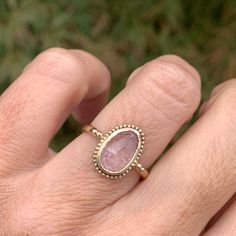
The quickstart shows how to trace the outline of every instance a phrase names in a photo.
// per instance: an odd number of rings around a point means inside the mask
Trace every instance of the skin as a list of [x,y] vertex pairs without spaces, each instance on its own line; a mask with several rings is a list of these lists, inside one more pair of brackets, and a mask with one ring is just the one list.
[[196,122],[153,167],[148,178],[140,183],[138,173],[132,171],[124,178],[117,180],[109,180],[98,174],[91,163],[91,156],[97,143],[96,139],[88,134],[83,133],[61,151],[57,153],[48,148],[50,141],[67,117],[73,112],[79,122],[92,124],[105,133],[116,125],[127,123],[136,124],[144,130],[146,139],[145,148],[141,160],[146,169],[153,164],[181,126],[189,120],[199,105],[201,94],[201,86],[200,77],[195,69],[181,58],[171,55],[163,56],[147,63],[133,72],[128,80],[126,87],[109,103],[105,106],[110,84],[109,70],[97,59],[84,51],[53,48],[40,54],[34,61],[29,64],[19,77],[0,97],[0,235],[61,235],[80,235],[93,236],[124,235],[137,236],[141,235],[180,236],[227,236],[236,235],[236,204],[234,196],[236,188],[236,111],[234,107],[236,103],[236,80],[232,79],[216,87],[209,99],[203,106]]

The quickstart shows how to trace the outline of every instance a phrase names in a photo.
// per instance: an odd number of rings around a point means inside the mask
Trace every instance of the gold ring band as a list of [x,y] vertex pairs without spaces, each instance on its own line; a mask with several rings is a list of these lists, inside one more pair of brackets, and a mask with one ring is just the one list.
[[105,176],[109,178],[120,178],[124,176],[134,167],[136,171],[140,174],[141,178],[144,179],[148,177],[149,173],[142,165],[139,161],[144,147],[144,134],[141,129],[134,125],[123,125],[117,126],[110,131],[105,134],[91,125],[85,125],[82,127],[82,131],[91,134],[99,140],[99,142],[94,152],[93,157],[93,162],[98,172]]
[[81,130],[82,132],[86,132],[91,134],[99,140],[102,138],[103,138],[103,133],[95,128],[94,126],[90,125],[84,125]]

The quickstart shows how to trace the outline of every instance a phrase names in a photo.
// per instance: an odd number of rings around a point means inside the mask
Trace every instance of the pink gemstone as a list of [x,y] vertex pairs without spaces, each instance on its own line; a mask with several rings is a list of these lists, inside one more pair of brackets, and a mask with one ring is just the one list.
[[138,147],[139,140],[137,135],[135,132],[129,131],[123,131],[114,136],[106,145],[102,151],[101,153],[100,160],[102,167],[106,170],[112,172],[118,172],[122,170],[124,168],[128,166],[128,165],[132,159]]

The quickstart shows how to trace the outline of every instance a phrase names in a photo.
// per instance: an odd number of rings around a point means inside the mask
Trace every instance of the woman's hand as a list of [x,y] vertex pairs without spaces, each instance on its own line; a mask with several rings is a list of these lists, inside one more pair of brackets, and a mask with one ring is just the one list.
[[[102,63],[88,53],[77,50],[54,49],[45,51],[29,64],[17,80],[2,94],[0,101],[0,236],[27,235],[70,235],[103,236],[114,235],[119,236],[128,235],[193,236],[201,234],[205,236],[236,236],[236,205],[233,198],[236,188],[236,80],[230,80],[218,86],[213,91],[209,100],[201,110],[201,116],[197,121],[163,157],[153,167],[148,178],[140,183],[138,174],[132,171],[124,178],[117,180],[110,180],[98,174],[92,163],[92,154],[97,142],[94,138],[87,134],[82,134],[57,154],[48,147],[50,141],[67,117],[73,112],[80,122],[93,124],[104,133],[117,125],[127,123],[135,124],[141,127],[146,135],[146,143],[142,158],[142,162],[146,168],[150,167],[156,160],[181,126],[190,119],[199,104],[200,98],[200,79],[196,70],[183,60],[175,56],[162,56],[144,65],[132,73],[125,88],[101,111],[105,104],[110,84],[110,74]],[[202,233],[208,225],[206,232]],[[207,223],[214,217],[210,224]]]

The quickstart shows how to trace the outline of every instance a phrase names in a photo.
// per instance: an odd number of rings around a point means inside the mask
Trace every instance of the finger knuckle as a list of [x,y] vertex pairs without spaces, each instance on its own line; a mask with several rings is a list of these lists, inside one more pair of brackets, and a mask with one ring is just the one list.
[[224,119],[222,121],[230,125],[231,128],[233,124],[234,129],[236,126],[236,111],[235,107],[236,101],[236,87],[229,87],[224,91],[222,92],[218,98],[215,103],[218,111],[218,113],[222,114],[224,117]]
[[186,70],[176,63],[163,61],[154,60],[154,61],[148,63],[142,68],[142,72],[138,72],[143,74],[140,83],[140,91],[142,91],[144,97],[155,106],[158,106],[160,103],[156,100],[160,99],[160,95],[162,95],[161,97],[167,104],[170,109],[171,105],[174,111],[177,107],[181,107],[182,111],[185,109],[185,111],[195,110],[200,100],[200,90],[199,86],[196,82]]
[[229,90],[228,89],[236,86],[236,79],[230,79],[226,81],[225,81],[222,83],[218,85],[213,89],[211,93],[211,97],[214,96],[215,96],[219,95],[225,91]]
[[85,64],[82,58],[81,57],[77,57],[69,51],[65,49],[61,48],[51,48],[41,53],[36,59],[34,63],[32,63],[32,67],[31,69],[36,73],[42,76],[48,77],[54,81],[58,81],[63,83],[64,84],[70,84],[77,80],[73,79],[76,77],[78,78],[78,74],[82,74],[86,73]]

